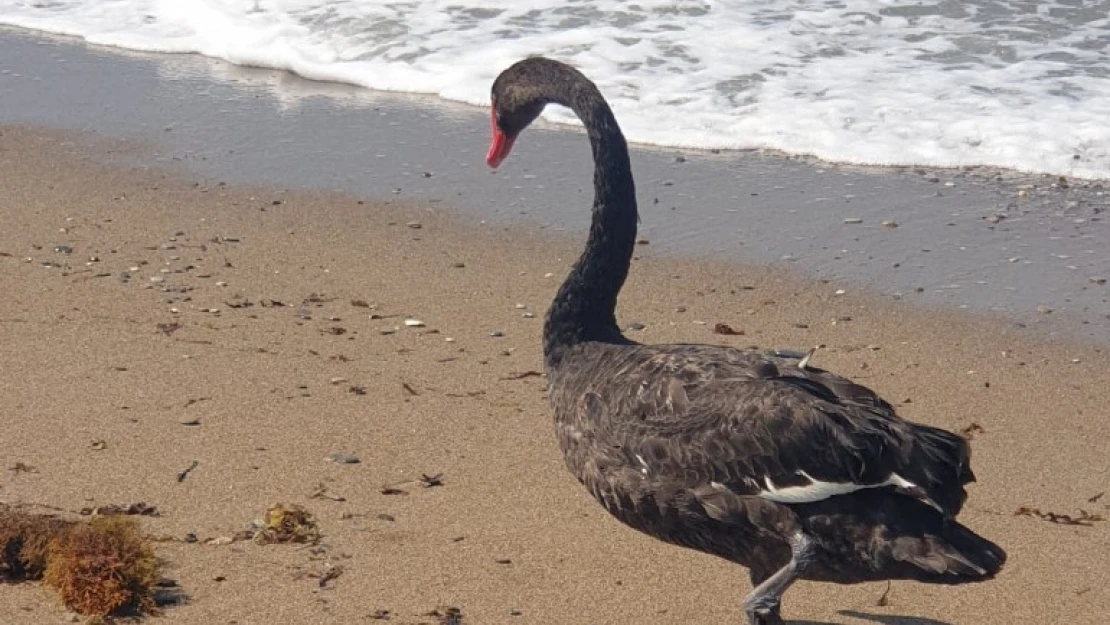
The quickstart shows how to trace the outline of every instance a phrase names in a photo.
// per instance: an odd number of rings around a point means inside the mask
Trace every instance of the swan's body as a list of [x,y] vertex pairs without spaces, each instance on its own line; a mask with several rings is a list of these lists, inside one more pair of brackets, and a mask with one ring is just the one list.
[[966,498],[964,485],[973,480],[966,441],[952,433],[902,420],[891,406],[868,389],[794,359],[775,358],[725,347],[701,345],[640,345],[622,336],[615,320],[616,300],[630,266],[638,217],[626,143],[608,106],[592,82],[566,64],[534,57],[513,65],[494,82],[491,124],[495,136],[486,162],[495,167],[507,156],[517,135],[551,102],[570,106],[584,122],[594,151],[596,197],[587,247],[553,300],[544,328],[544,359],[558,438],[568,468],[609,512],[629,526],[665,541],[712,554],[749,567],[755,588],[743,603],[750,625],[781,623],[778,600],[791,583],[799,578],[842,583],[895,579],[957,584],[990,579],[1002,566],[1006,553],[953,520]]

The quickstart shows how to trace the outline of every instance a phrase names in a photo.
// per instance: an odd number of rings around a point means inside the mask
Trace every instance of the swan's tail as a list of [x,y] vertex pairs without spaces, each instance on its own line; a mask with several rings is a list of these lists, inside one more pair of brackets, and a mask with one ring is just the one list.
[[920,500],[878,491],[862,491],[846,496],[847,500],[836,498],[793,508],[802,516],[805,532],[816,539],[826,557],[820,560],[825,569],[812,571],[813,579],[846,583],[898,579],[940,584],[963,584],[989,580],[1000,571],[1006,560],[1006,553],[1002,548]]
[[887,542],[884,550],[890,559],[892,568],[898,569],[902,577],[930,583],[961,584],[991,579],[1000,571],[1006,559],[1006,553],[1002,548],[955,521],[949,521],[938,531],[924,533],[920,535],[901,535]]

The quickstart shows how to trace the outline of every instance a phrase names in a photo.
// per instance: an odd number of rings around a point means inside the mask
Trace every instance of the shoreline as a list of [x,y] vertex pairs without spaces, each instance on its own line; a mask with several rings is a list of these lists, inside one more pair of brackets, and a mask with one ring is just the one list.
[[[676,257],[774,266],[936,309],[964,309],[1034,327],[1048,338],[1110,343],[1110,286],[1098,281],[1110,276],[1110,226],[1104,218],[1110,196],[1099,184],[1065,183],[1009,172],[839,166],[763,152],[714,154],[634,145],[633,166],[639,185],[643,237],[651,242],[651,251]],[[0,122],[93,131],[105,137],[131,139],[152,148],[155,161],[180,165],[197,175],[229,182],[338,190],[376,199],[441,204],[471,219],[546,229],[555,232],[582,232],[586,224],[590,194],[588,148],[579,130],[544,123],[528,134],[502,171],[490,174],[482,161],[489,133],[483,111],[430,97],[368,92],[337,84],[308,81],[284,72],[243,68],[195,55],[153,55],[93,47],[0,29],[0,49],[22,67],[23,81],[0,75],[12,97],[0,107]],[[140,163],[149,156],[119,155],[120,165]],[[81,106],[37,104],[44,102],[82,102]]]
[[[870,288],[838,288],[854,286],[831,279],[800,274],[789,263],[761,263],[714,259],[707,253],[677,253],[641,236],[634,257],[634,266],[672,267],[699,277],[706,289],[711,282],[723,280],[731,282],[730,294],[738,297],[738,304],[728,313],[740,317],[752,315],[758,309],[740,298],[755,283],[776,285],[813,305],[831,308],[841,300],[858,300],[860,309],[874,308],[896,321],[901,315],[930,319],[938,326],[959,325],[975,333],[995,336],[1052,349],[1099,355],[1110,352],[1106,345],[1085,341],[1069,335],[1054,335],[1033,324],[1028,324],[991,313],[926,304],[899,297],[889,297]],[[530,220],[477,220],[441,201],[420,199],[383,199],[336,190],[276,186],[269,183],[230,182],[205,176],[190,184],[204,194],[232,189],[262,203],[256,210],[268,212],[263,196],[272,196],[275,207],[284,203],[287,196],[314,198],[317,202],[336,197],[343,207],[339,213],[328,213],[328,218],[342,216],[347,225],[361,221],[398,228],[416,225],[415,240],[429,221],[461,238],[486,237],[516,249],[544,246],[557,251],[555,264],[568,270],[579,253],[586,233],[569,228],[555,228]],[[154,164],[136,164],[145,154],[154,154],[152,146],[143,142],[55,128],[0,124],[0,146],[5,138],[49,144],[52,150],[62,150],[79,164],[126,176],[133,175],[180,182],[197,176],[178,161],[157,160]],[[773,345],[748,345],[753,348],[803,351],[814,346],[804,340]],[[780,328],[770,334],[783,337],[782,330],[811,330],[809,324],[780,317]],[[38,256],[25,256],[23,262],[53,265],[44,252],[49,246],[39,246]],[[837,315],[829,313],[826,318],[832,328],[838,325]],[[690,323],[710,327],[714,324],[698,319]],[[323,212],[299,219],[321,220]],[[545,277],[558,287],[558,278],[545,273]],[[815,339],[824,328],[816,324]],[[64,234],[56,239],[67,240]]]

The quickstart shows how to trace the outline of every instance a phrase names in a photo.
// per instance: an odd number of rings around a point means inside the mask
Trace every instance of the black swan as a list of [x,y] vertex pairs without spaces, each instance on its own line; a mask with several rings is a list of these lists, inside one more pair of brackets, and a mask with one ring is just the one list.
[[509,153],[517,136],[552,102],[571,108],[586,126],[595,165],[592,223],[585,249],[557,293],[546,317],[543,336],[544,361],[559,443],[569,470],[611,514],[626,524],[660,540],[712,554],[747,567],[754,588],[742,603],[749,625],[781,624],[780,597],[798,578],[844,584],[903,578],[947,585],[989,580],[1003,567],[1005,551],[954,520],[966,498],[964,485],[974,480],[966,440],[947,431],[902,420],[891,405],[863,386],[809,365],[808,359],[778,358],[718,345],[642,345],[622,336],[615,319],[616,300],[628,273],[639,219],[627,145],[608,104],[594,84],[572,66],[538,56],[518,62],[499,75],[492,87],[490,167],[497,167]]

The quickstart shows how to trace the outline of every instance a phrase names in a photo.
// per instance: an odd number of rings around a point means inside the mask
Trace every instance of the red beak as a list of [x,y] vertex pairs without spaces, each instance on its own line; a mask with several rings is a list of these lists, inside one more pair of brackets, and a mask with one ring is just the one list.
[[509,154],[512,148],[514,140],[503,133],[496,123],[496,117],[493,108],[491,107],[490,121],[492,136],[491,144],[486,157],[487,164],[492,168],[497,168],[500,164]]

